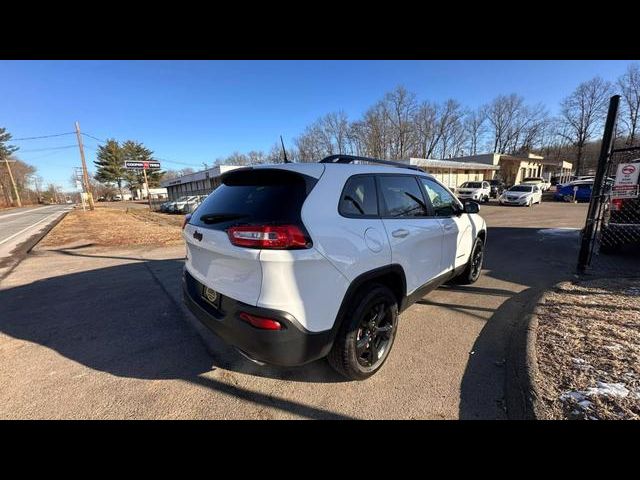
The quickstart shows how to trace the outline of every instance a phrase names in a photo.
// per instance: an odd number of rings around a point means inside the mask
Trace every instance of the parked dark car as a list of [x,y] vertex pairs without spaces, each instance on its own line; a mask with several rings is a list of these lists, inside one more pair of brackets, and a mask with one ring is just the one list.
[[496,179],[494,179],[489,181],[491,189],[490,194],[491,198],[498,198],[503,192],[506,188],[506,186],[504,182],[500,180]]

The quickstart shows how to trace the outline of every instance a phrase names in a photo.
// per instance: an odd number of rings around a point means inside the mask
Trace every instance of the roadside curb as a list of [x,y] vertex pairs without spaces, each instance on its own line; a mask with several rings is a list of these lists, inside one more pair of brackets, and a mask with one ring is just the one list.
[[536,381],[538,374],[538,367],[536,349],[536,341],[538,325],[538,319],[537,310],[547,289],[540,289],[534,293],[532,299],[528,301],[524,309],[527,313],[513,325],[507,348],[506,362],[505,395],[508,418],[514,420],[534,420],[543,418],[540,406],[540,393]]
[[12,252],[12,254],[5,265],[0,265],[0,281],[4,280],[20,263],[40,242],[43,238],[65,218],[70,211],[64,211],[61,215],[49,224],[39,233],[35,235],[16,247]]

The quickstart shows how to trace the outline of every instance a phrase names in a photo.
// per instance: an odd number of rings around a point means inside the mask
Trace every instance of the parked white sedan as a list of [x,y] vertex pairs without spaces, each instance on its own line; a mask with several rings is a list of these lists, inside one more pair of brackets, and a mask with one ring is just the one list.
[[542,189],[537,185],[523,184],[513,186],[504,192],[499,198],[499,203],[502,205],[512,205],[527,206],[529,207],[536,203],[540,204],[542,199]]

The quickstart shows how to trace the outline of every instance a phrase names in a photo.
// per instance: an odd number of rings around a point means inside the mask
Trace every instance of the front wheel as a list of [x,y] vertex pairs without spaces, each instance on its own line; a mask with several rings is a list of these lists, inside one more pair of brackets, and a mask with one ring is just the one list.
[[397,299],[388,287],[378,284],[374,284],[356,296],[344,319],[337,337],[327,358],[331,366],[339,373],[352,380],[363,380],[373,375],[381,368],[388,356],[395,338],[398,321],[398,308]]
[[477,238],[476,240],[466,267],[464,271],[454,279],[455,283],[463,285],[473,284],[479,279],[483,263],[484,253],[484,243],[481,238]]

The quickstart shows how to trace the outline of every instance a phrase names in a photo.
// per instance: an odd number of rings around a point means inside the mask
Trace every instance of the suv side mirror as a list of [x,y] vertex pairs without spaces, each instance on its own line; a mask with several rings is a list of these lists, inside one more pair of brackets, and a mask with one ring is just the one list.
[[475,214],[479,213],[480,209],[480,205],[477,203],[473,201],[469,201],[464,203],[464,212],[470,214]]

